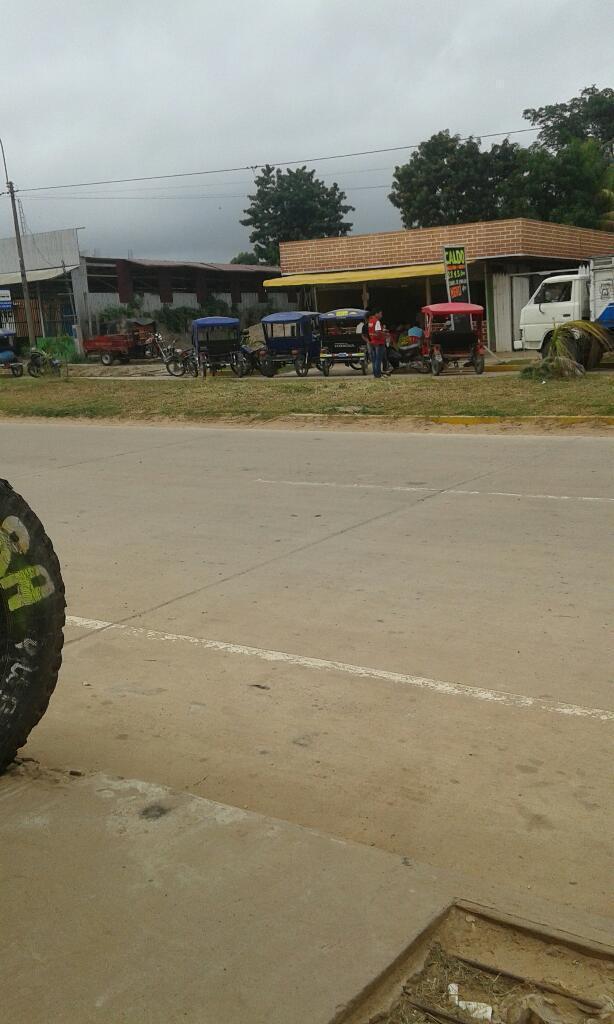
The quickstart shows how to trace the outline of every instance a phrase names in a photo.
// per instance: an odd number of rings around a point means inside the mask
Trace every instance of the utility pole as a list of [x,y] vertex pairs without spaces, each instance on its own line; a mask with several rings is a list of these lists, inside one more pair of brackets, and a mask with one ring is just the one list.
[[23,254],[21,235],[13,181],[9,180],[3,144],[0,138],[0,144],[8,193],[11,201],[16,243],[25,309],[30,349],[36,348],[36,342],[29,290]]

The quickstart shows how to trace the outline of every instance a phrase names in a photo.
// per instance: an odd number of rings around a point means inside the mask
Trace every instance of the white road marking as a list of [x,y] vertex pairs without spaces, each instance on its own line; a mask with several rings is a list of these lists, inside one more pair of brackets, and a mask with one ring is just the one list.
[[470,686],[331,660],[310,657],[215,640],[165,632],[76,616],[67,616],[67,624],[94,632],[103,630],[120,632],[124,636],[160,641],[181,642],[204,649],[220,651],[230,654],[252,657],[271,662],[279,662],[319,671],[338,672],[360,677],[388,681],[427,690],[448,696],[464,697],[510,707],[545,711],[571,717],[587,718],[603,721],[614,721],[614,712],[502,691]]
[[408,492],[439,493],[456,495],[506,497],[559,501],[614,502],[614,497],[594,496],[578,496],[492,491],[469,490],[450,488],[439,488],[416,485],[399,486],[362,483],[348,483],[317,481],[286,480],[257,478],[256,482],[261,484],[303,487],[346,489],[359,489],[389,492]]

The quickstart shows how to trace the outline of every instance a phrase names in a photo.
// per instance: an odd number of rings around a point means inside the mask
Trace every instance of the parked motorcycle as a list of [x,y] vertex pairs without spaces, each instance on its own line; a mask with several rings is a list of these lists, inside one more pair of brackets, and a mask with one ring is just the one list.
[[30,353],[28,361],[26,366],[27,372],[31,377],[36,378],[47,375],[52,375],[59,376],[61,369],[61,361],[58,359],[49,355],[44,351],[40,349],[33,349]]
[[[199,374],[198,362],[195,353],[193,349],[183,351],[179,349],[174,349],[170,352],[166,351],[164,361],[167,372],[173,376],[180,377],[187,374],[197,378]],[[207,371],[203,363],[203,376]]]

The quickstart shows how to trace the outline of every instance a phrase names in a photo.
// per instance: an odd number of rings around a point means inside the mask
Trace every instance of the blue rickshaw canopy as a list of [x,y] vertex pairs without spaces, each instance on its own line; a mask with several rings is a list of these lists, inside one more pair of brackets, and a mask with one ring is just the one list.
[[209,316],[196,319],[192,321],[192,327],[237,327],[241,324],[239,318],[222,316]]
[[311,311],[288,311],[286,312],[280,312],[269,314],[261,319],[261,323],[271,324],[280,323],[298,323],[305,319],[312,319],[319,314]]

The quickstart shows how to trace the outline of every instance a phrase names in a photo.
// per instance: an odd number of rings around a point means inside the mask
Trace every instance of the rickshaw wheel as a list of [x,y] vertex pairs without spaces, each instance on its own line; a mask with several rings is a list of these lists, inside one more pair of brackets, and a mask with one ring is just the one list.
[[294,365],[296,374],[300,377],[304,377],[308,374],[310,367],[310,362],[307,360],[299,359],[294,360]]
[[19,377],[23,376],[23,366],[20,362],[15,364],[11,365],[11,374],[15,377]]
[[242,377],[247,375],[249,369],[248,366],[247,361],[242,353],[238,353],[236,357],[231,359],[230,364],[231,371],[238,377]]
[[474,368],[476,374],[483,374],[485,367],[485,361],[483,356],[476,356],[474,359]]
[[260,367],[261,373],[265,376],[270,378],[274,377],[275,373],[275,364],[270,356],[266,355],[260,359]]
[[433,376],[437,376],[441,374],[443,367],[443,361],[435,356],[431,356],[431,372]]
[[320,367],[322,374],[327,378],[330,374],[331,366],[329,360],[322,360]]

